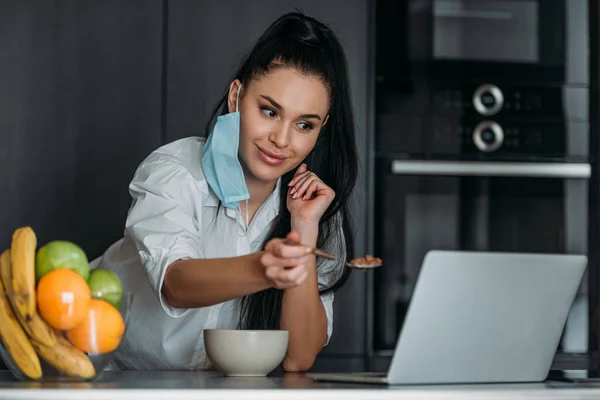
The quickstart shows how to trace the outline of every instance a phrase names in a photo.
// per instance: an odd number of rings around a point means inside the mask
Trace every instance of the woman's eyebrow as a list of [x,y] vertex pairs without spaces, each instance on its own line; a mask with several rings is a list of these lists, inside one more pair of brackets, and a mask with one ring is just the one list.
[[[279,111],[283,111],[283,107],[272,98],[268,96],[262,95],[259,96],[270,103],[271,103],[272,106]],[[311,119],[316,119],[320,121],[321,117],[317,114],[304,114],[300,116],[300,118]]]

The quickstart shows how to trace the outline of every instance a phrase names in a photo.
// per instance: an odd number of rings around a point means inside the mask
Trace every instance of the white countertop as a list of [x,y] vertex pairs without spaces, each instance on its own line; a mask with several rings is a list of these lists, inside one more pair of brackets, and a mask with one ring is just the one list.
[[87,400],[106,399],[116,400],[121,399],[166,399],[170,400],[209,399],[228,400],[238,398],[253,400],[283,399],[287,400],[306,399],[314,400],[323,399],[331,400],[374,399],[595,399],[600,399],[600,383],[575,385],[564,383],[465,385],[409,386],[394,386],[355,384],[317,383],[301,374],[287,374],[282,377],[252,378],[226,378],[217,373],[195,372],[105,372],[98,381],[87,383],[54,383],[16,382],[8,372],[0,371],[0,399],[83,399]]

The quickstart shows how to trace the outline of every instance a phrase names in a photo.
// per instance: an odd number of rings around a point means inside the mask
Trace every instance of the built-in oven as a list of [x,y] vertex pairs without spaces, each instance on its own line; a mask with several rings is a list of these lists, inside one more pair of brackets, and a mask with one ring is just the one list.
[[[385,262],[374,276],[374,315],[373,348],[376,355],[389,355],[394,348],[425,255],[430,249],[572,254],[588,254],[588,186],[590,167],[585,163],[545,163],[465,161],[441,161],[380,158],[378,169],[375,249]],[[585,353],[587,349],[587,278],[584,278],[570,321],[571,330],[566,331],[561,349],[571,353]]]
[[[370,326],[368,342],[373,369],[383,368],[395,345],[424,256],[430,249],[587,254],[593,261],[598,260],[596,246],[589,246],[590,218],[590,166],[589,81],[587,0],[377,0],[376,5],[376,59],[373,222],[372,235],[373,250],[384,259],[384,265],[374,273],[371,282]],[[574,305],[560,347],[560,354],[589,354],[589,314],[598,308],[588,298],[588,278],[586,274]]]

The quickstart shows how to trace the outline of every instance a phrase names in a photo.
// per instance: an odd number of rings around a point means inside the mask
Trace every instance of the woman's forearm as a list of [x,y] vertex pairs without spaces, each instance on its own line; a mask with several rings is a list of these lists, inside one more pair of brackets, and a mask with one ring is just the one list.
[[[311,368],[316,357],[326,343],[327,337],[327,319],[324,307],[319,294],[317,269],[314,255],[307,266],[308,276],[304,283],[294,288],[285,289],[283,294],[280,325],[281,329],[289,331],[289,340],[287,353],[282,365],[283,369],[289,372],[296,372],[305,371]],[[315,247],[318,234],[318,225],[309,225],[295,224],[292,220],[292,229],[300,233],[302,244]]]
[[172,263],[167,269],[162,289],[166,300],[172,307],[181,308],[192,308],[209,306],[237,298],[269,288],[271,284],[265,275],[260,259],[263,252],[259,252],[243,256],[227,258],[181,260]]

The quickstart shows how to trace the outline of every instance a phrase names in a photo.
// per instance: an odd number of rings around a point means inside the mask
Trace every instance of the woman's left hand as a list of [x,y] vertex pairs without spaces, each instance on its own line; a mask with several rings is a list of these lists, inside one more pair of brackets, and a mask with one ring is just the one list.
[[288,186],[287,206],[292,218],[300,221],[318,224],[321,218],[335,197],[335,192],[321,180],[317,175],[307,170],[307,166],[303,163],[298,168]]

